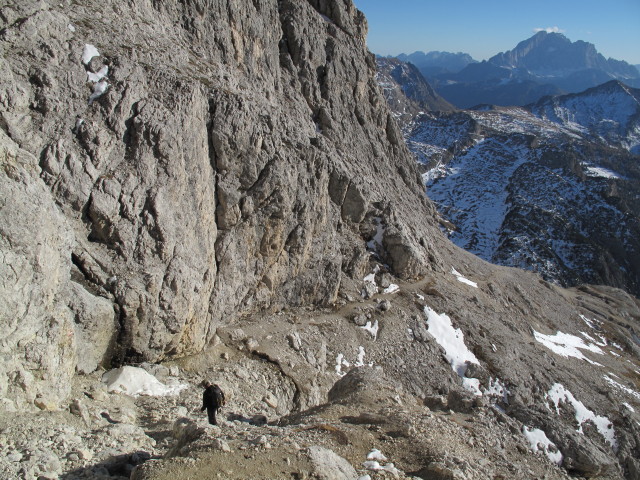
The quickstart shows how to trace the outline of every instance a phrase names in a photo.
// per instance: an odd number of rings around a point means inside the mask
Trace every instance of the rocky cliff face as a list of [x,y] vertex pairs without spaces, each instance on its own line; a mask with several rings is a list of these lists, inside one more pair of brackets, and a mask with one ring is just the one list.
[[[375,61],[364,47],[365,19],[351,4],[339,2],[189,2],[178,5],[140,1],[125,8],[116,2],[75,4],[23,3],[2,8],[2,109],[4,181],[2,215],[5,260],[3,324],[12,330],[3,347],[12,361],[3,365],[5,381],[19,374],[25,347],[67,351],[58,357],[68,375],[74,338],[79,352],[96,343],[100,349],[86,358],[80,354],[79,371],[90,371],[98,365],[134,359],[156,360],[201,351],[219,326],[258,309],[305,304],[329,304],[335,301],[343,275],[362,276],[370,255],[365,249],[376,220],[387,227],[379,253],[399,276],[412,277],[424,272],[429,262],[423,236],[428,230],[428,219],[407,207],[420,191],[420,182],[374,79]],[[43,353],[28,357],[51,392],[51,384],[65,380]],[[30,381],[20,383],[28,399],[41,391]],[[51,314],[57,318],[55,329],[47,327]],[[3,394],[16,401],[20,396],[4,389]]]

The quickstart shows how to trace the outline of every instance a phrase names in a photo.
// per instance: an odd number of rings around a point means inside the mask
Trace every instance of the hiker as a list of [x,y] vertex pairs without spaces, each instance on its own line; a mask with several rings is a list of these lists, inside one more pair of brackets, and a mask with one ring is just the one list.
[[205,389],[203,395],[203,404],[201,411],[207,410],[208,418],[210,425],[217,425],[216,418],[216,413],[225,403],[225,397],[223,392],[217,384],[212,384],[208,381],[203,381],[202,385]]

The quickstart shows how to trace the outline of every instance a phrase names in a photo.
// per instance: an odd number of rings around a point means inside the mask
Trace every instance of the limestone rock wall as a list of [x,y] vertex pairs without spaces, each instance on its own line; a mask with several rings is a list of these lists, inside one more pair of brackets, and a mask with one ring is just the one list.
[[[156,2],[144,1],[22,1],[0,7],[0,104],[1,148],[8,166],[18,156],[29,159],[29,170],[19,182],[4,168],[1,214],[3,269],[22,271],[19,283],[3,274],[3,288],[21,293],[3,298],[0,320],[3,329],[15,325],[51,355],[25,358],[24,341],[3,341],[2,395],[19,404],[34,393],[15,378],[52,370],[57,361],[59,378],[46,384],[51,391],[64,395],[63,382],[74,369],[86,373],[102,365],[134,360],[154,361],[201,351],[220,326],[259,309],[306,304],[329,304],[336,299],[343,276],[362,279],[368,266],[367,244],[381,224],[384,234],[377,254],[401,277],[415,277],[440,264],[433,242],[433,209],[424,198],[420,179],[375,81],[375,60],[365,47],[366,22],[351,2],[340,0],[273,0]],[[82,59],[87,44],[95,46],[101,55]],[[14,260],[17,242],[29,242]],[[38,305],[24,311],[35,296]]]

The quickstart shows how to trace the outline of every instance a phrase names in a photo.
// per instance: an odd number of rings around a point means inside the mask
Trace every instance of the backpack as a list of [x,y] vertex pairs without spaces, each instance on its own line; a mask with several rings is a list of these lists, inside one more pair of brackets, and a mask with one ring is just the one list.
[[218,408],[224,406],[226,401],[225,398],[224,392],[222,391],[218,385],[213,385],[213,392],[216,404],[217,404]]

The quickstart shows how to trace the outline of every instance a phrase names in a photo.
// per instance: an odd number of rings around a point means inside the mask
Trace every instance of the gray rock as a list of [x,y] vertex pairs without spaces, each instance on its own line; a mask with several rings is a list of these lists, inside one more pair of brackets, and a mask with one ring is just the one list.
[[293,332],[289,334],[288,333],[287,337],[289,344],[295,351],[299,351],[302,345],[301,339],[299,333],[297,332]]
[[314,445],[309,447],[306,452],[313,466],[313,475],[320,480],[352,480],[357,478],[357,472],[348,461],[331,450],[323,447]]
[[[46,396],[47,409],[54,409],[69,393],[71,376],[75,367],[76,354],[71,311],[67,307],[67,289],[69,285],[71,260],[70,252],[74,243],[70,225],[56,204],[50,192],[39,177],[38,161],[33,155],[23,150],[0,129],[0,190],[2,194],[0,205],[0,250],[3,260],[0,265],[0,327],[4,333],[0,342],[3,360],[0,364],[0,397],[6,397],[21,409],[27,408],[40,396]],[[39,371],[37,381],[34,374]]]
[[74,282],[70,282],[71,293],[70,298],[70,307],[74,314],[75,320],[74,326],[78,353],[77,358],[76,370],[80,373],[87,374],[93,372],[100,366],[106,366],[114,353],[116,339],[118,331],[118,325],[112,303],[104,298],[93,295],[80,285]]
[[361,313],[358,313],[353,315],[352,319],[354,323],[358,326],[365,326],[368,320],[367,316],[366,315]]
[[225,441],[221,439],[214,439],[212,443],[213,448],[224,452],[230,452],[231,450],[229,444]]
[[377,308],[382,311],[385,312],[391,309],[391,303],[390,301],[385,299],[378,304]]
[[363,284],[362,291],[361,293],[363,298],[368,299],[369,299],[378,293],[378,288],[375,283],[369,282],[364,282]]

